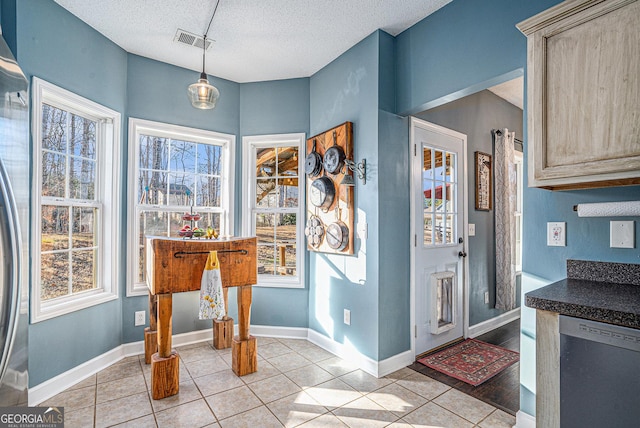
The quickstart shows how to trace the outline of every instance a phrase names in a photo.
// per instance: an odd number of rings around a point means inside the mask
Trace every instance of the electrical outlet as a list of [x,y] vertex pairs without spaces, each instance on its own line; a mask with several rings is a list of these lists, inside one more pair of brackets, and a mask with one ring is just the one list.
[[146,312],[144,311],[136,311],[135,314],[134,326],[141,326],[145,325],[146,321]]
[[350,310],[346,309],[344,309],[344,322],[346,325],[350,325]]
[[485,304],[489,304],[489,293],[487,290],[484,294],[484,302]]

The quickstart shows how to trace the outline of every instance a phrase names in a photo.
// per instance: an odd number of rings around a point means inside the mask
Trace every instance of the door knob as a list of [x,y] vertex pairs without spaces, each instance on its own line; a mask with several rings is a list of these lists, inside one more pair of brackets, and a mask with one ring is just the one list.
[[467,253],[463,251],[459,251],[458,256],[458,257],[462,257],[463,258],[467,256]]

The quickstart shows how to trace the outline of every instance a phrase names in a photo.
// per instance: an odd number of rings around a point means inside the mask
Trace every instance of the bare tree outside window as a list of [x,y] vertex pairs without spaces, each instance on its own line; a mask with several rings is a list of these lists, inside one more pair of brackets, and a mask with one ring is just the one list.
[[97,251],[97,230],[95,224],[99,215],[99,205],[96,200],[97,146],[96,136],[97,122],[43,103],[42,108],[42,155],[41,170],[42,174],[41,195],[43,202],[41,209],[41,279],[40,298],[44,301],[96,288]]

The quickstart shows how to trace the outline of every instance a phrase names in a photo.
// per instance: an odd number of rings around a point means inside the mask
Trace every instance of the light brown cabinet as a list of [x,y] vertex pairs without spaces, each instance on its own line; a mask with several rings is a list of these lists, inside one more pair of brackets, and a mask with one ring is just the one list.
[[527,78],[528,166],[529,186],[559,190],[636,184],[640,184],[640,0],[568,0],[518,24],[518,28],[527,36]]

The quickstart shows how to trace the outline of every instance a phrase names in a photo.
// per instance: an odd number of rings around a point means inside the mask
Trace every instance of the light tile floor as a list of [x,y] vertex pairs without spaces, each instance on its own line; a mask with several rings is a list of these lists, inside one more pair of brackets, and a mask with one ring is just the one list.
[[217,351],[207,342],[178,348],[180,359],[180,393],[161,400],[152,400],[150,396],[150,366],[144,364],[143,356],[128,357],[41,404],[65,407],[65,427],[202,427],[238,428],[243,427],[411,427],[512,427],[515,423],[515,417],[406,367],[379,380],[306,340],[259,337],[258,342],[258,372],[239,378],[231,371],[231,349]]

